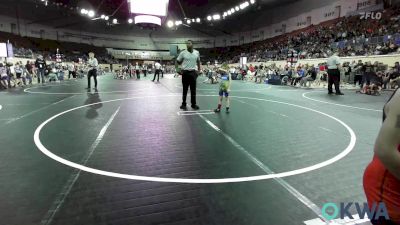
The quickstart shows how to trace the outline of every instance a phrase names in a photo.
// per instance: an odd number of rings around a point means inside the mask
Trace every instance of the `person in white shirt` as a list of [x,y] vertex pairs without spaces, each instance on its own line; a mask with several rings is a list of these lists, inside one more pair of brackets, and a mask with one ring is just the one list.
[[0,84],[4,87],[2,88],[7,89],[9,87],[9,83],[8,78],[7,69],[5,65],[2,64],[4,63],[0,63]]
[[147,77],[147,65],[145,64],[143,64],[142,69],[142,71],[144,75],[144,77]]
[[95,84],[95,88],[97,91],[97,83],[98,85],[97,78],[97,74],[98,62],[96,58],[93,56],[95,56],[93,52],[90,52],[89,55],[89,59],[87,63],[88,65],[89,70],[88,71],[88,85],[87,89],[90,90],[91,86],[91,77],[95,78],[94,79]]
[[123,73],[121,74],[127,73],[125,74],[129,74],[129,77],[132,78],[132,65],[130,62],[127,67],[123,67],[121,72]]
[[232,78],[235,79],[236,79],[236,75],[237,77],[236,72],[236,71],[235,67],[231,66],[229,70],[229,74],[230,73]]
[[140,66],[138,62],[136,62],[135,68],[137,79],[140,79]]
[[159,62],[156,62],[154,66],[155,68],[155,72],[154,77],[152,81],[154,82],[157,75],[157,82],[159,82],[160,75],[162,66]]
[[69,78],[70,80],[71,76],[75,79],[76,78],[75,67],[73,63],[69,64],[68,65],[68,70],[69,74],[68,75],[68,80]]
[[200,58],[200,54],[197,50],[193,49],[193,42],[189,39],[186,44],[187,46],[187,50],[183,50],[179,55],[177,59],[177,63],[181,65],[182,73],[182,81],[183,89],[182,104],[180,108],[183,110],[187,110],[186,103],[187,93],[190,86],[191,94],[191,104],[193,109],[196,110],[200,109],[196,102],[196,82],[198,75],[201,70]]
[[336,95],[343,95],[343,94],[340,90],[340,73],[341,61],[337,53],[335,53],[330,57],[329,57],[327,61],[328,71],[328,94],[333,94],[333,91],[332,86],[335,85]]
[[17,62],[14,68],[14,69],[16,76],[17,80],[17,84],[18,86],[22,86],[22,80],[21,80],[23,72],[23,68],[21,66],[19,62]]

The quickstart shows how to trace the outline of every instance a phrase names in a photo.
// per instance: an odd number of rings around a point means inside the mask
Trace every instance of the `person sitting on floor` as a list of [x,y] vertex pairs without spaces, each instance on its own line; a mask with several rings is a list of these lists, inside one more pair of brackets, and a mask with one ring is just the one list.
[[1,83],[2,88],[7,89],[9,85],[8,83],[8,79],[7,68],[2,64],[4,63],[0,63],[0,82],[1,80],[0,85]]

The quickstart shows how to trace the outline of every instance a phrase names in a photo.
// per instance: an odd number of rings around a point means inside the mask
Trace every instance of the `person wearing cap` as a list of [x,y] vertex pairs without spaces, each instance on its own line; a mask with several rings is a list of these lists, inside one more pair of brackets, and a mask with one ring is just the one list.
[[93,56],[95,56],[93,52],[90,52],[89,54],[89,58],[87,63],[89,68],[88,73],[88,85],[87,89],[90,90],[91,86],[91,77],[93,77],[95,84],[95,89],[97,89],[97,74],[98,62],[96,58]]
[[327,61],[328,71],[328,94],[333,94],[333,91],[332,86],[334,85],[335,87],[336,95],[343,95],[343,94],[340,90],[340,73],[341,61],[339,57],[338,58],[338,53],[334,53],[331,57],[329,57]]

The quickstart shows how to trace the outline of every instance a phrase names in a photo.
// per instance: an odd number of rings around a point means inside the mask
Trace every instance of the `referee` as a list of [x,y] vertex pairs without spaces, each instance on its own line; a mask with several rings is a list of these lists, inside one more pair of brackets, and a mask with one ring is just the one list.
[[95,59],[94,54],[95,53],[91,52],[89,54],[89,59],[87,63],[89,68],[88,75],[88,85],[87,89],[90,90],[91,86],[91,77],[93,77],[94,78],[95,86],[96,91],[97,89],[97,74],[98,62],[96,58]]
[[180,109],[187,110],[186,102],[187,94],[189,87],[191,91],[191,105],[192,109],[196,110],[200,109],[196,102],[196,82],[198,74],[201,70],[200,61],[200,55],[198,51],[193,49],[193,42],[189,39],[186,44],[187,46],[187,50],[183,50],[179,55],[177,59],[177,63],[181,65],[182,73],[182,81],[183,89],[182,104]]
[[333,94],[333,91],[332,86],[334,85],[335,87],[336,95],[344,95],[340,90],[340,70],[341,61],[336,52],[327,60],[328,72],[328,94]]

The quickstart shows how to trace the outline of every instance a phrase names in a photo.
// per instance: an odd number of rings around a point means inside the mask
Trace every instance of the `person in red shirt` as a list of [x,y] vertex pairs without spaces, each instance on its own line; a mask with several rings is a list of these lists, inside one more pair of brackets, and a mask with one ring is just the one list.
[[255,71],[255,69],[253,65],[251,63],[249,69],[253,74]]
[[325,65],[321,64],[319,67],[319,69],[322,73],[323,72],[326,70]]
[[372,208],[373,206],[383,202],[387,209],[390,219],[389,221],[382,217],[377,220],[374,219],[370,221],[375,225],[400,225],[400,91],[397,89],[384,108],[383,119],[383,124],[375,144],[373,159],[364,172],[364,190],[367,197],[369,207]]

